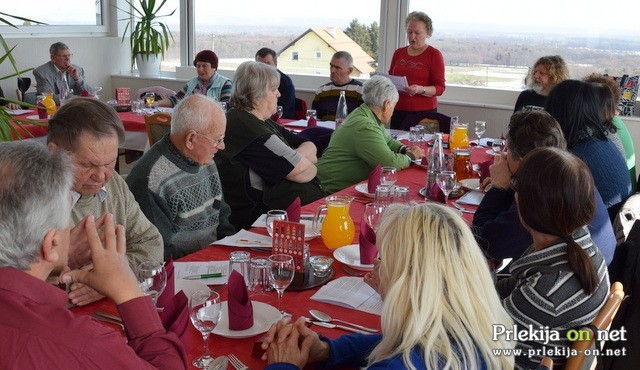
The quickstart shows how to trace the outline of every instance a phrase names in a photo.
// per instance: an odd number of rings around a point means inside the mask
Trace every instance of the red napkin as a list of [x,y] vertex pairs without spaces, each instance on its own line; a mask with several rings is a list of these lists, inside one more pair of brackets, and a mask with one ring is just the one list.
[[376,245],[376,235],[374,231],[366,222],[363,217],[360,224],[359,244],[360,258],[360,263],[364,265],[368,265],[373,264],[373,260],[377,257],[378,251]]
[[286,209],[288,220],[291,222],[299,223],[300,222],[301,210],[301,201],[299,197],[296,197],[294,200]]
[[87,91],[88,90],[83,90],[80,95],[82,97],[92,97],[94,96]]
[[169,302],[165,304],[163,311],[159,313],[163,326],[169,331],[175,333],[180,339],[185,347],[187,346],[187,331],[190,319],[189,316],[188,303],[188,299],[183,291],[179,291],[178,294],[174,295]]
[[243,276],[234,269],[228,279],[228,308],[229,330],[243,330],[251,328],[254,324],[253,315],[253,308]]
[[421,158],[421,165],[427,166],[429,162],[427,157],[426,155]]
[[166,307],[174,299],[175,293],[175,288],[174,269],[173,260],[172,258],[165,264],[165,268],[167,275],[167,282],[164,290],[160,296],[158,297],[157,304],[158,307]]
[[445,202],[445,196],[443,192],[436,182],[434,183],[431,188],[429,192],[429,197],[428,197],[430,201],[436,202],[444,204]]
[[378,164],[370,174],[368,178],[368,192],[372,194],[375,193],[377,186],[380,185],[381,181],[382,168],[380,164]]
[[308,122],[307,128],[308,127],[317,127],[317,121],[315,117],[309,117]]
[[482,184],[483,180],[491,175],[490,174],[489,168],[490,166],[493,162],[493,160],[489,160],[479,164],[480,170],[479,178],[480,180],[480,184]]

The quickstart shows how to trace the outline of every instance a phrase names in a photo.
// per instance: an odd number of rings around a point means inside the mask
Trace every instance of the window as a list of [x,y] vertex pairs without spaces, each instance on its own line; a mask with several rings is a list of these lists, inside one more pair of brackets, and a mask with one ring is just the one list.
[[299,59],[299,55],[297,51],[292,51],[291,56],[291,60],[294,61],[298,61]]
[[568,64],[572,78],[580,78],[592,72],[607,73],[611,75],[640,74],[640,42],[637,37],[640,32],[640,23],[625,15],[639,14],[640,3],[616,0],[582,6],[570,0],[538,0],[534,6],[508,0],[490,0],[482,2],[467,0],[456,2],[439,1],[426,7],[423,1],[412,0],[408,10],[422,10],[432,18],[434,31],[428,43],[442,51],[445,59],[447,84],[482,86],[500,89],[521,90],[529,67],[542,55],[561,55]]
[[322,52],[320,51],[316,51],[315,54],[316,59],[321,59],[322,57]]
[[4,1],[2,7],[2,13],[14,15],[45,23],[47,25],[39,25],[35,23],[8,18],[7,19],[15,25],[20,26],[19,30],[3,24],[0,26],[2,34],[12,34],[27,33],[34,34],[43,33],[50,34],[54,33],[85,32],[107,32],[104,26],[106,23],[105,18],[107,1],[101,0],[85,0],[56,2],[52,1],[32,0],[24,0],[20,1]]

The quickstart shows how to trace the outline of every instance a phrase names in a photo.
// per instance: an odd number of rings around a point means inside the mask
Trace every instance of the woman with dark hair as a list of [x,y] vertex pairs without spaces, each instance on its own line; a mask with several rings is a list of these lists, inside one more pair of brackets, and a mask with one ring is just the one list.
[[[533,243],[527,252],[510,266],[511,277],[498,282],[497,288],[503,300],[504,307],[511,315],[516,325],[527,330],[531,324],[534,330],[541,328],[559,333],[558,338],[534,337],[516,344],[525,354],[531,349],[571,347],[566,335],[567,330],[591,323],[604,303],[609,291],[609,282],[606,264],[602,255],[593,242],[586,226],[595,215],[595,186],[589,169],[577,156],[557,148],[545,147],[535,149],[525,156],[515,177],[516,202],[521,223],[531,235]],[[542,356],[516,356],[516,369],[535,367]],[[563,364],[567,356],[553,357],[554,364]]]
[[165,107],[173,107],[182,99],[186,96],[194,94],[199,94],[208,96],[219,102],[229,102],[232,88],[232,81],[229,79],[217,73],[218,65],[218,58],[214,51],[208,50],[203,50],[196,55],[193,63],[196,68],[198,76],[188,81],[181,91],[170,97],[155,103],[156,106]]
[[613,143],[607,138],[606,129],[601,120],[601,104],[596,88],[591,84],[576,80],[565,80],[556,86],[551,92],[548,97],[545,109],[558,121],[567,141],[567,146],[570,151],[584,161],[590,170],[597,189],[600,193],[609,212],[610,216],[616,213],[623,201],[631,195],[631,183],[625,161]]

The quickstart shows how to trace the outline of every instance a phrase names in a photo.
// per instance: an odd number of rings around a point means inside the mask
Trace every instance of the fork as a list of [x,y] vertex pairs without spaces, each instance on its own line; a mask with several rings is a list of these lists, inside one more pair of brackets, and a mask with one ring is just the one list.
[[237,370],[249,370],[249,368],[240,361],[235,355],[231,354],[230,354],[227,356],[233,367]]

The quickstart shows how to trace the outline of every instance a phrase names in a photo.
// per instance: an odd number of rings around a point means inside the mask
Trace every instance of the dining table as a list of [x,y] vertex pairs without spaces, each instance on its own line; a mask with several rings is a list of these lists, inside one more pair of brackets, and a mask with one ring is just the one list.
[[[322,311],[335,318],[349,321],[372,328],[381,329],[379,316],[374,314],[310,299],[320,287],[315,287],[310,289],[285,292],[283,298],[283,309],[292,315],[293,321],[301,316],[310,317],[309,310],[314,309]],[[212,334],[209,340],[209,347],[212,355],[216,356],[233,354],[251,369],[261,369],[267,364],[263,360],[252,356],[254,344],[263,334],[258,334],[248,338],[233,338]],[[252,257],[267,257],[271,254],[267,251],[220,245],[211,245],[177,260],[177,262],[193,262],[228,261],[231,251],[244,250],[249,251]],[[358,184],[366,184],[366,180],[333,194],[352,198],[349,211],[356,230],[352,244],[358,244],[359,226],[364,214],[365,204],[373,201],[372,195],[362,191],[362,186],[356,189]],[[425,198],[418,192],[425,186],[426,172],[424,167],[418,164],[413,164],[408,168],[398,171],[397,185],[409,186],[409,201],[418,203],[425,202]],[[189,364],[203,353],[203,340],[201,334],[190,324],[186,339],[186,351]],[[97,311],[118,315],[116,308],[111,300],[106,298],[85,306],[78,306],[70,309],[78,315],[90,315]],[[334,251],[326,247],[320,235],[308,241],[311,256],[325,256],[334,257]],[[312,329],[329,338],[335,338],[348,332],[339,329],[329,328],[312,325]],[[326,197],[301,207],[301,214],[305,216],[314,214],[318,208],[326,203]],[[334,258],[332,266],[334,279],[350,275],[344,268],[344,264]],[[473,163],[484,161],[488,156],[484,150],[477,149],[472,152],[471,159]],[[259,300],[277,307],[276,291],[265,298],[263,293]],[[227,300],[227,289],[225,285],[210,286],[218,291],[223,302]],[[267,235],[266,228],[256,227],[249,230],[258,234]],[[470,225],[473,215],[468,212],[460,214]],[[116,330],[121,330],[119,326],[111,326]],[[475,206],[465,206],[471,209]],[[113,324],[101,323],[108,326]]]

